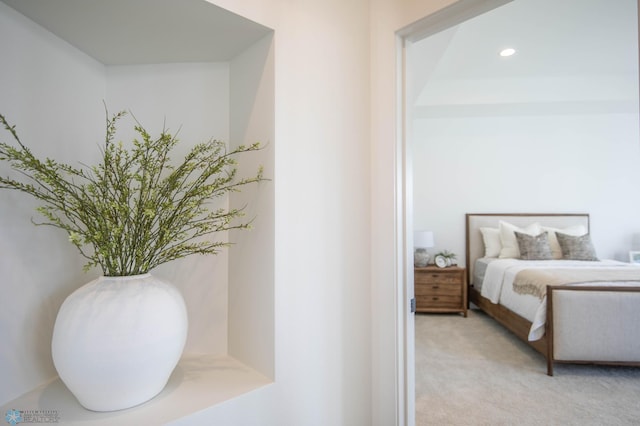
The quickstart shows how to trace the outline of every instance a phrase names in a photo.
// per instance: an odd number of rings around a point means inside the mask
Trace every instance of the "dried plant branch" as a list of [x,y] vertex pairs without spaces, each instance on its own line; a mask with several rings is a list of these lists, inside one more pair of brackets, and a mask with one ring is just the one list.
[[238,190],[244,186],[264,180],[261,167],[252,177],[238,179],[235,158],[240,154],[261,149],[260,145],[240,146],[229,151],[223,141],[213,140],[195,145],[177,166],[171,164],[170,154],[179,140],[165,129],[155,139],[137,122],[134,128],[139,138],[133,139],[131,148],[127,149],[122,142],[114,142],[117,122],[125,116],[125,112],[119,112],[110,118],[107,114],[105,143],[101,149],[102,159],[97,165],[78,168],[47,158],[40,160],[21,141],[15,129],[1,114],[0,121],[17,143],[17,147],[0,141],[0,161],[6,161],[22,179],[0,176],[0,189],[14,189],[28,194],[44,203],[37,209],[47,221],[35,224],[54,226],[67,232],[70,241],[88,261],[84,270],[99,266],[105,276],[121,276],[145,273],[163,263],[194,254],[216,254],[229,243],[208,241],[204,238],[211,234],[236,229],[247,229],[251,221],[238,221],[243,215],[243,209],[210,209],[211,201]]

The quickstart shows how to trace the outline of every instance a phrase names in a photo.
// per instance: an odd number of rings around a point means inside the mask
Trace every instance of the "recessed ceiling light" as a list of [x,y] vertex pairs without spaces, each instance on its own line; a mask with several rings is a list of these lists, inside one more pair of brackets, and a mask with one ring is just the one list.
[[516,50],[512,48],[505,48],[507,49],[503,49],[500,53],[500,56],[505,57],[511,56],[516,53]]

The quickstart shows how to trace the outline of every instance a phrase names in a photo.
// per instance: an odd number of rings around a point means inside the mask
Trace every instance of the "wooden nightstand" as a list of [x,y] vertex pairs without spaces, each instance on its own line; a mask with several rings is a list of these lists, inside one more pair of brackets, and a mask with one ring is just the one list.
[[440,268],[432,266],[414,268],[414,290],[416,301],[416,312],[432,313],[447,312],[462,312],[465,318],[467,315],[467,294],[466,275],[465,268],[455,267]]

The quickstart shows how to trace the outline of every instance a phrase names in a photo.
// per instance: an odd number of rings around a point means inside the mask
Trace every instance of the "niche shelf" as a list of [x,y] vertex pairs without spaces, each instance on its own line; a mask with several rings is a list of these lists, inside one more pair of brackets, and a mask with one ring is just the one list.
[[[146,114],[145,105],[155,103],[153,114],[163,106],[151,98],[153,93],[167,83],[166,70],[170,70],[174,79],[184,72],[183,80],[193,98],[201,94],[201,100],[183,113],[207,126],[209,117],[202,115],[202,105],[217,112],[216,117],[225,117],[226,135],[231,144],[245,144],[258,141],[266,143],[266,148],[254,154],[246,164],[240,159],[239,175],[252,173],[258,165],[263,165],[266,178],[273,176],[274,156],[274,95],[273,30],[220,8],[204,0],[171,0],[159,8],[154,0],[73,1],[65,0],[3,0],[0,10],[0,18],[18,21],[17,35],[33,34],[39,48],[54,47],[46,55],[64,63],[68,56],[55,57],[59,52],[78,51],[75,55],[89,57],[78,62],[90,62],[89,79],[98,81],[95,93],[103,93],[107,105],[115,97],[118,103],[126,102],[122,83],[122,72],[143,77],[144,81],[157,83],[131,95],[142,110],[131,107],[137,116]],[[158,424],[186,418],[190,415],[267,386],[273,382],[275,374],[274,291],[274,188],[269,181],[229,198],[231,207],[249,204],[247,217],[255,217],[252,231],[229,235],[235,244],[216,263],[223,268],[224,285],[218,284],[216,296],[223,306],[222,314],[211,315],[212,307],[206,303],[189,303],[189,299],[201,301],[198,294],[184,294],[196,335],[190,335],[184,355],[165,389],[152,400],[137,407],[110,413],[96,413],[83,409],[57,377],[48,378],[40,372],[40,381],[19,373],[6,382],[20,383],[28,380],[42,384],[3,404],[3,410],[57,410],[64,424]],[[211,100],[219,95],[204,82],[202,90],[193,83],[193,69],[205,76],[210,69],[208,64],[220,72],[214,85],[223,89],[227,109],[220,112],[218,103],[211,108]],[[40,350],[37,356],[39,365],[21,365],[20,370],[43,371],[42,365],[51,365],[51,353]],[[105,41],[119,32],[130,38],[115,50],[106,46]],[[208,279],[206,269],[194,272],[193,282],[180,288],[188,293],[199,284],[198,279]],[[222,330],[224,341],[208,345],[199,342],[209,342],[214,329]],[[79,95],[71,89],[63,103],[75,102]],[[44,108],[56,108],[57,100],[43,99]],[[179,274],[190,273],[190,263],[178,265]],[[26,81],[24,88],[32,98],[38,96]],[[8,61],[7,66],[20,67],[25,63]],[[17,45],[15,55],[29,55]],[[122,23],[123,19],[138,26],[132,29]],[[172,265],[163,265],[163,272],[171,271]],[[119,83],[121,88],[116,96],[112,91]],[[53,328],[54,313],[47,326]],[[25,337],[23,331],[9,334]],[[224,82],[219,75],[227,75],[228,81]],[[52,298],[46,302],[55,305],[56,299]],[[19,74],[24,70],[15,68],[14,73]],[[48,64],[34,64],[42,69]],[[4,342],[9,347],[17,342]]]

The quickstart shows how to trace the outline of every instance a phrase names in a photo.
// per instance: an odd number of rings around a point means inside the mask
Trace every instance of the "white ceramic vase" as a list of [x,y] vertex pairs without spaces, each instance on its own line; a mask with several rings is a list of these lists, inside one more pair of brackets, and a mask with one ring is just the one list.
[[419,267],[426,267],[428,264],[430,257],[425,248],[416,248],[414,252],[414,266]]
[[95,411],[112,411],[124,409],[146,402],[162,391],[181,356],[186,340],[188,324],[186,307],[180,292],[172,285],[158,279],[150,274],[122,277],[101,277],[77,289],[62,304],[55,323],[52,342],[52,354],[55,367],[62,381],[85,408]]

